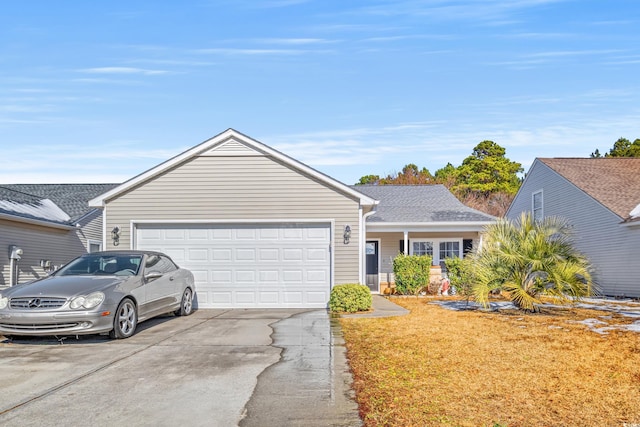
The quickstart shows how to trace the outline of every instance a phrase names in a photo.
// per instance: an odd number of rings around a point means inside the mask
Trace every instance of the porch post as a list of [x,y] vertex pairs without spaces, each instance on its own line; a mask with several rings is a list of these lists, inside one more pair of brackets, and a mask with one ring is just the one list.
[[407,255],[410,253],[408,245],[409,243],[409,236],[408,238],[409,233],[408,231],[404,231],[404,254]]

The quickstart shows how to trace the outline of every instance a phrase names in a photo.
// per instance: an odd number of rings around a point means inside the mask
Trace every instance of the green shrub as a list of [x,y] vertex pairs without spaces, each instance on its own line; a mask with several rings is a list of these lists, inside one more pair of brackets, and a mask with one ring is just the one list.
[[429,286],[430,271],[432,260],[432,256],[422,255],[421,256],[400,254],[393,259],[393,269],[395,277],[396,291],[402,294],[412,294],[416,295]]
[[455,288],[457,294],[464,296],[468,298],[473,294],[472,287],[472,269],[471,260],[468,258],[463,259],[457,258],[448,258],[444,260],[447,269],[447,273],[451,286]]
[[351,313],[370,310],[372,305],[372,298],[370,290],[367,286],[359,284],[344,284],[334,286],[330,294],[329,307],[332,312],[346,312]]

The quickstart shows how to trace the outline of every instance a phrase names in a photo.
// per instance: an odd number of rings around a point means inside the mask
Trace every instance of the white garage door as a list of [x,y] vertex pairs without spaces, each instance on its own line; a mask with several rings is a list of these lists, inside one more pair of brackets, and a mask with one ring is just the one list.
[[161,251],[167,254],[179,265],[192,271],[195,276],[198,308],[250,307],[273,308],[281,307],[298,308],[324,308],[329,300],[331,267],[330,246],[330,224],[297,223],[293,224],[252,224],[248,225],[228,224],[199,224],[195,225],[175,224],[138,224],[136,228],[136,248]]

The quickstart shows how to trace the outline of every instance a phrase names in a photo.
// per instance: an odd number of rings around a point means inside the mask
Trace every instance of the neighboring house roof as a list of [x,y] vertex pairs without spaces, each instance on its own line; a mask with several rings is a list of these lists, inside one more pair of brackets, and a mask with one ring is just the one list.
[[[265,155],[270,156],[291,168],[309,176],[318,181],[334,189],[349,195],[359,201],[362,206],[374,206],[377,201],[330,177],[270,147],[231,128],[223,132],[139,175],[112,189],[108,190],[89,201],[89,205],[93,207],[103,207],[107,201],[142,183],[150,180],[166,171],[195,157],[202,155],[211,154],[217,150],[235,155]],[[239,143],[251,150],[227,151],[225,145],[233,147],[234,143]]]
[[80,219],[96,209],[88,206],[88,200],[116,186],[118,184],[1,184],[0,189],[0,214],[29,220],[40,221],[57,225],[72,226]]
[[373,214],[367,218],[367,224],[429,224],[441,223],[452,224],[475,224],[480,227],[497,219],[492,216],[466,206],[462,203],[443,185],[358,185],[353,188],[380,201]]
[[0,187],[0,215],[16,217],[23,219],[28,219],[51,222],[60,225],[66,225],[70,218],[69,216],[50,200],[2,187]]
[[610,210],[626,221],[639,220],[631,214],[640,203],[640,158],[622,158],[609,157],[605,158],[537,158],[543,163]]

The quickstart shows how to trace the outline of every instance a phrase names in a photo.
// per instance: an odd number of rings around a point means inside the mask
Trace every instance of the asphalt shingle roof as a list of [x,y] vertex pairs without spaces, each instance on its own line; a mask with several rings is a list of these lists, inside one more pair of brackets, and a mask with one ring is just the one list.
[[610,157],[606,158],[539,158],[539,160],[565,178],[570,182],[606,207],[624,219],[629,218],[631,212],[640,202],[640,158],[621,158]]
[[95,209],[88,206],[88,201],[95,197],[108,191],[120,184],[0,184],[0,200],[12,201],[20,203],[36,203],[45,199],[49,199],[70,217],[69,223],[73,223]]
[[354,189],[380,201],[375,214],[367,218],[367,222],[410,223],[451,222],[484,222],[496,220],[493,216],[468,207],[462,203],[443,185],[356,185]]

